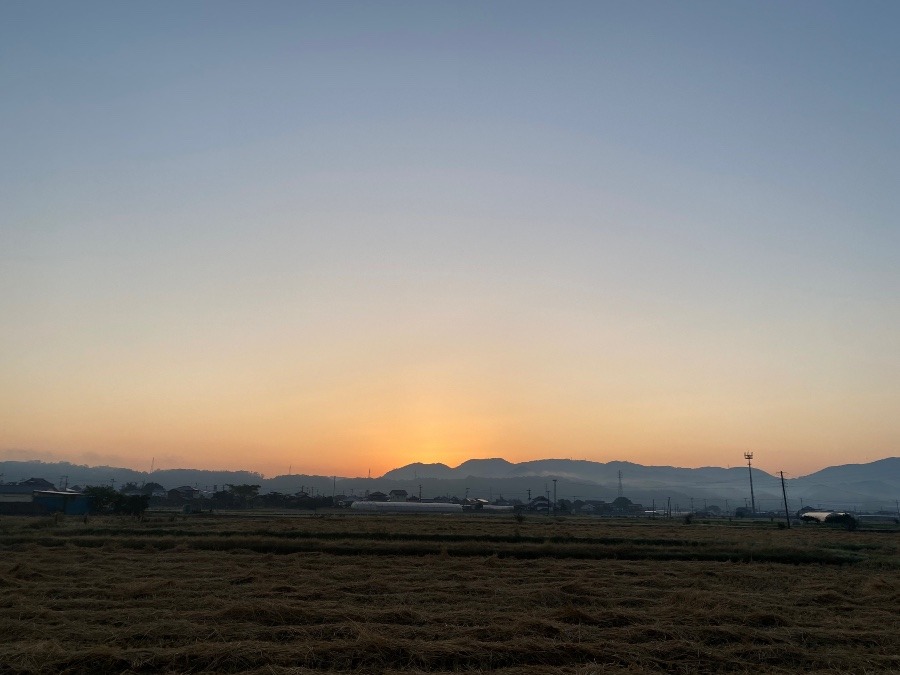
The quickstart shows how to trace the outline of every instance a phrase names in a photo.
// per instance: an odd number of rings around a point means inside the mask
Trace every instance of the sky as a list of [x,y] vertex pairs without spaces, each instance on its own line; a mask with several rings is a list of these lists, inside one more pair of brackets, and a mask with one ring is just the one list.
[[827,466],[900,455],[900,93],[900,4],[891,1],[701,2],[44,2],[5,0],[0,9],[0,457],[136,467],[200,468],[373,477],[414,461],[458,464],[469,458],[502,457],[515,462],[551,457],[683,466],[735,466],[752,450],[757,467],[798,477]]

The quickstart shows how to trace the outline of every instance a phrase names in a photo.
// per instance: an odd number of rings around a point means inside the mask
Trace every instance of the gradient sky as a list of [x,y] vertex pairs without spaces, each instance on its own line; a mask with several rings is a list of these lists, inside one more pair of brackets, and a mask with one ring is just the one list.
[[4,0],[0,16],[0,459],[35,458],[150,468],[185,467],[373,476],[406,463],[502,456],[512,461],[554,457],[690,466],[738,464],[753,449],[758,467],[796,477],[828,465],[869,461],[900,453],[900,2],[19,2]]

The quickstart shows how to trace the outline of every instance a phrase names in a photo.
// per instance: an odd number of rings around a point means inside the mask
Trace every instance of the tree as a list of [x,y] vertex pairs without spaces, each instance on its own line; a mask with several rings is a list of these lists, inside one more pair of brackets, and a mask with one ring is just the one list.
[[619,511],[627,511],[632,505],[632,501],[625,497],[617,497],[611,504],[613,508]]
[[855,531],[858,526],[858,521],[852,514],[846,513],[832,513],[825,517],[824,523],[829,524],[837,524],[845,526],[850,531]]
[[113,488],[108,486],[98,486],[84,488],[83,494],[88,498],[91,512],[96,513],[110,512],[115,511],[122,500],[123,496]]
[[245,484],[239,485],[227,484],[226,486],[231,494],[239,504],[246,507],[252,500],[258,496],[260,485],[251,485]]
[[117,506],[116,511],[127,515],[138,516],[142,514],[148,508],[150,496],[142,494],[140,495],[134,495],[124,496]]
[[152,496],[153,492],[159,490],[163,491],[166,489],[161,484],[154,482],[149,482],[144,484],[143,488],[141,490],[145,495]]
[[90,511],[94,513],[118,513],[137,516],[143,513],[149,505],[149,497],[145,495],[124,495],[118,492],[114,488],[107,486],[85,488],[83,494],[88,498]]
[[212,495],[212,501],[211,506],[215,508],[227,508],[225,509],[236,508],[238,505],[234,493],[228,490],[223,490],[217,491]]
[[270,493],[259,496],[263,506],[267,508],[284,508],[290,506],[290,499],[284,494],[277,492],[270,492]]

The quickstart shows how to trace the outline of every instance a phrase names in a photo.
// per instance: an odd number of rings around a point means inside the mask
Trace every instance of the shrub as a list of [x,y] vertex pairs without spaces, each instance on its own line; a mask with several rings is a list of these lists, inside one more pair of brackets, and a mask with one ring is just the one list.
[[855,531],[859,524],[857,519],[852,515],[848,513],[832,513],[825,518],[825,523],[832,524],[844,525],[848,531]]

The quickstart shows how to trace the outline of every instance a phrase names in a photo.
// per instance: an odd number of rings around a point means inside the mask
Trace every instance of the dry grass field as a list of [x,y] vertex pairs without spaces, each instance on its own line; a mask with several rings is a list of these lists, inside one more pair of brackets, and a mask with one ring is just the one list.
[[550,674],[627,673],[900,673],[900,532],[844,531],[812,527],[781,530],[769,523],[748,525],[527,517],[522,523],[509,516],[330,515],[298,518],[161,517],[54,521],[29,518],[0,517],[0,673],[222,673],[394,673],[481,672]]

